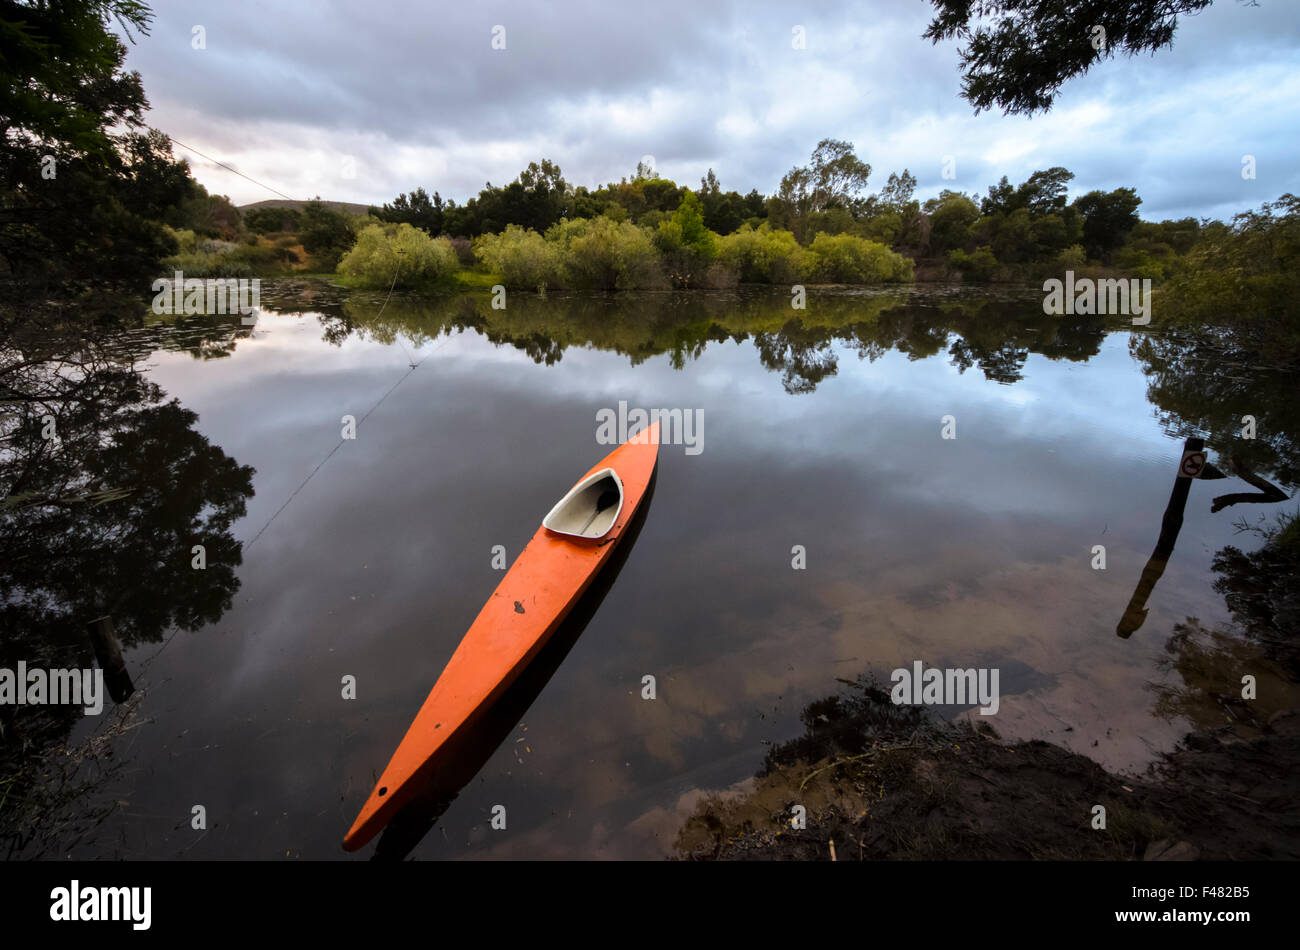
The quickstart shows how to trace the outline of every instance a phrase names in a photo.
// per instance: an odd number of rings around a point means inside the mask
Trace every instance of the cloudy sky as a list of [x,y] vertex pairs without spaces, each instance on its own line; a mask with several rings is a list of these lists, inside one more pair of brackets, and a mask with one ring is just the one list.
[[[904,166],[916,174],[921,199],[948,187],[980,195],[1004,173],[1018,183],[1035,169],[1063,165],[1076,173],[1070,197],[1094,188],[1137,187],[1144,217],[1226,216],[1300,187],[1300,5],[1293,0],[1223,0],[1181,23],[1172,51],[1107,62],[1067,84],[1051,113],[1030,118],[974,113],[961,98],[956,44],[933,46],[921,37],[933,10],[925,0],[798,3],[665,1],[637,6],[579,0],[449,4],[399,0],[338,2],[156,2],[153,28],[130,48],[127,67],[140,70],[151,102],[150,125],[290,197],[381,203],[420,185],[462,203],[485,184],[510,182],[529,161],[547,157],[559,163],[568,182],[592,187],[631,175],[642,156],[653,156],[658,173],[692,186],[712,166],[726,189],[774,191],[783,172],[807,158],[821,137],[848,139],[873,168],[872,191]],[[277,195],[182,149],[206,187],[244,204]],[[1257,178],[1243,179],[1241,163],[1254,155]],[[791,48],[795,26],[804,27],[806,49]],[[492,49],[495,27],[504,27],[505,49]],[[954,159],[955,181],[941,178],[947,157]],[[194,49],[200,25],[205,48]]]

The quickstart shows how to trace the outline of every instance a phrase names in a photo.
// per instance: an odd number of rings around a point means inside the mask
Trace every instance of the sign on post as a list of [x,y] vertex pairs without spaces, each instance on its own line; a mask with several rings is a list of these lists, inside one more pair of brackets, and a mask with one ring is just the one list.
[[1207,463],[1207,453],[1202,450],[1185,449],[1182,455],[1179,466],[1178,477],[1183,478],[1199,478]]

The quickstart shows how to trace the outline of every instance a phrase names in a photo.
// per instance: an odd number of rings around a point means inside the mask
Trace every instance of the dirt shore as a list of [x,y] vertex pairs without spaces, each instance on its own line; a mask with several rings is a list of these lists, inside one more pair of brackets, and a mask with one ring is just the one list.
[[[682,829],[675,850],[686,859],[807,860],[875,860],[886,859],[1110,859],[1115,860],[1296,859],[1300,853],[1300,708],[1278,712],[1245,738],[1234,725],[1194,732],[1140,781],[1108,773],[1089,758],[1041,741],[1004,743],[989,726],[940,722],[913,707],[897,707],[877,684],[860,681],[848,693],[814,703],[804,711],[805,735],[773,749],[750,791],[706,797]],[[796,804],[806,809],[804,828],[792,827]],[[1097,805],[1105,808],[1105,828],[1094,827]]]

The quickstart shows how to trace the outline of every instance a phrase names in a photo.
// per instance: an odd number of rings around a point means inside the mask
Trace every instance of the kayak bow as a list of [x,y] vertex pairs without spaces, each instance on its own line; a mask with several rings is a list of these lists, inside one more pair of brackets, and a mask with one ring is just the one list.
[[611,556],[642,501],[658,460],[658,422],[610,453],[577,482],[552,509],[481,610],[447,664],[344,839],[342,847],[352,852],[369,842],[416,793],[441,760],[438,754],[450,737],[474,721],[510,686],[552,635]]

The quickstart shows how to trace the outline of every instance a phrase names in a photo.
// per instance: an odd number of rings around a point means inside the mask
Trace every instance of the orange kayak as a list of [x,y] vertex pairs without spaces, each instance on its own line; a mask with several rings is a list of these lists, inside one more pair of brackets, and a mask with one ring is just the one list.
[[344,839],[343,847],[351,852],[367,844],[420,789],[440,761],[438,753],[452,735],[474,721],[509,687],[553,634],[610,557],[640,505],[655,469],[658,452],[657,422],[610,453],[577,482],[554,507],[491,595],[453,654]]

